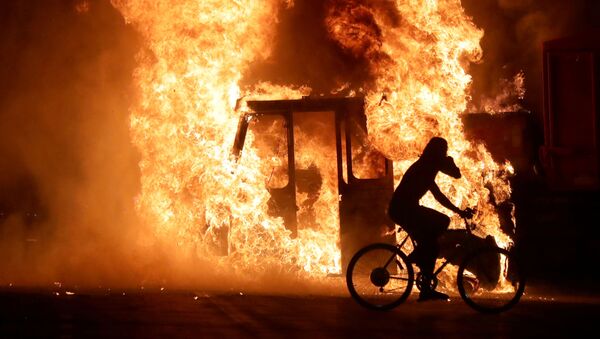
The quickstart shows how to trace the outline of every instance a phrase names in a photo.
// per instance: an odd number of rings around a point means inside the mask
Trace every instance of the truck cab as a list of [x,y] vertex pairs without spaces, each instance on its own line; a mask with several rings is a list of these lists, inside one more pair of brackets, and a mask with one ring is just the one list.
[[232,151],[237,160],[244,156],[243,151],[249,131],[252,135],[253,147],[260,149],[261,158],[276,159],[271,168],[267,188],[271,196],[269,202],[269,213],[282,218],[294,238],[300,229],[328,221],[314,219],[319,217],[313,213],[317,202],[324,193],[333,194],[337,197],[331,204],[330,209],[338,211],[339,242],[343,271],[354,253],[361,247],[374,242],[394,243],[394,225],[387,215],[387,207],[394,189],[393,172],[393,163],[369,144],[363,98],[358,97],[336,98],[304,98],[295,100],[247,101],[250,112],[241,116]]

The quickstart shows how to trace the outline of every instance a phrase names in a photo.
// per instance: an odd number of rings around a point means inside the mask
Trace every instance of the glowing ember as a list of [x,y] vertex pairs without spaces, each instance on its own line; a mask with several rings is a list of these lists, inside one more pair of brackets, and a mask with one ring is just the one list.
[[78,2],[75,6],[75,11],[78,13],[85,13],[89,12],[90,8],[90,3],[86,0],[82,0],[84,1]]
[[[230,154],[238,119],[245,106],[239,99],[297,99],[311,91],[301,83],[293,88],[261,82],[250,88],[238,87],[243,75],[255,62],[269,57],[269,46],[276,33],[278,11],[293,5],[293,1],[257,0],[217,1],[171,1],[113,0],[113,5],[144,35],[147,49],[139,53],[139,66],[135,75],[140,90],[138,103],[131,111],[131,135],[141,154],[142,189],[137,202],[138,212],[166,243],[176,243],[183,254],[217,257],[225,243],[228,256],[221,259],[226,266],[258,273],[275,268],[315,277],[341,271],[337,211],[338,198],[335,184],[324,179],[318,199],[310,206],[317,217],[308,225],[299,225],[297,238],[292,238],[280,219],[267,214],[267,188],[275,159],[261,159],[264,150],[247,146],[239,162],[233,161]],[[369,130],[374,145],[396,163],[396,179],[416,158],[430,137],[441,134],[449,141],[450,153],[464,173],[459,182],[439,177],[439,185],[458,206],[478,208],[477,221],[487,226],[480,234],[494,234],[499,244],[506,245],[511,238],[499,231],[499,218],[488,195],[493,194],[496,202],[506,201],[511,196],[507,178],[512,172],[511,164],[496,164],[482,145],[474,145],[465,139],[460,116],[466,109],[471,78],[467,72],[468,64],[481,58],[479,42],[483,34],[464,13],[459,0],[325,1],[329,36],[346,52],[354,57],[367,59],[374,81],[356,86],[364,89]],[[297,159],[302,166],[316,165],[323,178],[330,178],[331,161],[320,157],[320,151],[309,135],[299,135],[297,140],[311,152]],[[254,136],[249,134],[247,144],[253,145]],[[341,88],[331,88],[333,94]]]

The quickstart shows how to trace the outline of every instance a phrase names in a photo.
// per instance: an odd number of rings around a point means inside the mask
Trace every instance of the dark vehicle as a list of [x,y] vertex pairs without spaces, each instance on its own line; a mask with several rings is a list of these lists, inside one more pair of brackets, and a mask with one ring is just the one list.
[[567,191],[598,191],[600,187],[600,140],[598,131],[600,130],[600,100],[600,72],[598,66],[600,62],[600,31],[590,31],[573,36],[547,41],[543,44],[544,114],[544,145],[540,148],[541,159],[547,173],[549,187],[556,190]]
[[386,209],[394,188],[392,161],[370,146],[368,141],[363,97],[345,98],[305,98],[297,100],[249,101],[248,106],[253,112],[241,117],[232,151],[236,158],[244,157],[242,152],[248,131],[252,131],[254,146],[262,151],[264,157],[275,157],[280,159],[277,166],[273,166],[267,187],[270,193],[269,210],[272,215],[283,217],[286,227],[296,236],[299,229],[321,221],[311,220],[311,204],[316,201],[324,181],[323,172],[311,159],[326,157],[333,176],[337,176],[337,186],[338,206],[331,206],[339,211],[339,230],[342,266],[344,270],[353,254],[362,247],[373,242],[395,243],[395,234],[386,230],[394,230],[394,225],[387,215]]

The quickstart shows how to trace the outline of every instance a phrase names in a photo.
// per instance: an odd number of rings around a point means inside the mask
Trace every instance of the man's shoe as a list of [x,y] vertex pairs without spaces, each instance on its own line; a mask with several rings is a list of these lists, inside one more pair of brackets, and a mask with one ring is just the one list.
[[449,300],[449,296],[447,294],[433,290],[423,290],[422,292],[421,290],[419,297],[417,301],[422,302],[420,301],[435,300],[443,300],[447,301]]

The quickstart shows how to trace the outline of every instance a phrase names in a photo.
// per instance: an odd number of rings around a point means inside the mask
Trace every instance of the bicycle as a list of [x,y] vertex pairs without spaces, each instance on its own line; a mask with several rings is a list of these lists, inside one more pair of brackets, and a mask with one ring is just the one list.
[[[506,311],[516,305],[524,293],[525,285],[525,277],[518,259],[512,248],[506,249],[498,246],[490,235],[479,246],[470,246],[469,241],[477,225],[463,217],[467,236],[457,244],[452,252],[435,271],[431,283],[431,289],[438,285],[438,276],[450,262],[458,262],[457,278],[456,282],[459,294],[466,304],[478,311],[485,313],[498,313]],[[346,283],[352,298],[362,306],[376,310],[389,310],[398,306],[409,298],[414,283],[420,291],[423,282],[420,272],[415,276],[414,261],[401,250],[407,241],[411,241],[414,249],[418,245],[408,234],[395,245],[384,243],[376,243],[368,245],[357,251],[349,262],[346,273]]]

